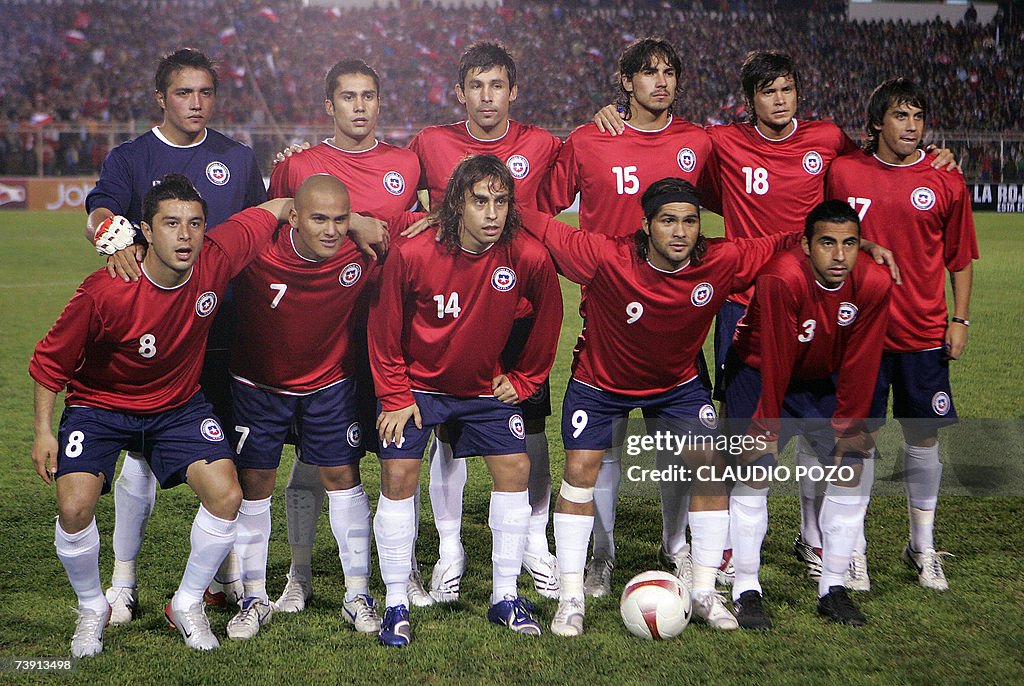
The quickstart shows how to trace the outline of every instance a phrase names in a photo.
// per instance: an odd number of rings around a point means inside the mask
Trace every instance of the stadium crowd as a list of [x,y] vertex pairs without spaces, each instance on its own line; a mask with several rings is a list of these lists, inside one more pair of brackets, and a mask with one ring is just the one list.
[[[681,48],[684,60],[684,97],[677,111],[692,122],[723,123],[746,117],[736,73],[744,54],[751,49],[783,49],[796,57],[804,73],[800,116],[833,120],[849,132],[862,129],[860,102],[873,85],[897,71],[926,84],[936,96],[928,125],[935,130],[1015,131],[1024,128],[1024,115],[1016,104],[1024,98],[1024,44],[1022,28],[998,18],[990,25],[878,23],[857,23],[844,20],[834,3],[815,3],[816,10],[798,15],[771,12],[770,4],[759,0],[697,4],[684,9],[664,3],[514,3],[499,7],[444,9],[429,4],[368,9],[324,10],[287,0],[210,3],[194,0],[131,0],[121,3],[74,0],[55,2],[0,1],[6,25],[19,27],[0,36],[0,55],[8,66],[0,76],[0,173],[34,172],[37,156],[34,139],[23,128],[52,121],[86,123],[82,132],[44,141],[43,162],[46,173],[63,174],[97,170],[108,148],[106,139],[87,135],[89,122],[134,122],[138,132],[159,118],[147,65],[176,46],[191,43],[218,59],[221,79],[216,119],[219,127],[247,142],[246,127],[263,125],[326,124],[322,113],[321,72],[324,61],[355,55],[377,66],[388,85],[382,94],[384,128],[399,142],[426,124],[460,117],[451,79],[461,50],[475,39],[499,39],[515,49],[521,65],[521,93],[515,107],[516,118],[565,134],[613,98],[612,59],[635,36],[662,34]],[[964,155],[992,180],[1021,176],[1021,150],[1006,150],[1002,163],[997,150]],[[268,141],[266,151],[256,146],[261,164],[281,141]],[[147,16],[148,35],[139,35],[139,15]]]

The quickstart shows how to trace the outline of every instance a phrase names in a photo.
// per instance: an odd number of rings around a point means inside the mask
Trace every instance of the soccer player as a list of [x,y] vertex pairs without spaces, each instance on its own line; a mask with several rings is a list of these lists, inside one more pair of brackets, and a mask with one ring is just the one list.
[[[625,48],[618,61],[619,104],[626,114],[625,133],[615,138],[602,134],[594,123],[578,127],[566,140],[553,168],[539,208],[553,215],[571,205],[578,191],[580,198],[579,228],[612,236],[632,235],[643,219],[643,211],[635,197],[654,182],[665,177],[680,177],[699,187],[711,149],[710,139],[700,127],[673,116],[672,107],[681,92],[681,61],[672,45],[664,40],[644,37]],[[610,593],[615,554],[614,520],[621,470],[617,446],[605,454],[594,496],[596,512],[593,556],[587,575],[587,593],[596,597]],[[681,577],[689,579],[690,557],[686,541],[687,483],[662,483],[663,537],[659,557]]]
[[[310,149],[294,153],[275,166],[270,181],[269,197],[293,197],[301,183],[313,174],[330,174],[345,183],[353,211],[384,220],[395,217],[416,205],[416,187],[420,172],[420,161],[414,153],[376,139],[376,128],[380,112],[380,75],[361,59],[345,59],[332,66],[325,78],[325,111],[334,121],[334,135]],[[297,454],[285,494],[289,541],[292,558],[285,588],[275,604],[276,611],[301,612],[312,592],[312,548],[325,494],[320,476],[321,468],[303,460],[301,450]],[[366,306],[362,304],[356,326],[355,343],[357,350],[356,388],[360,397],[360,426],[367,428],[374,424],[376,406],[365,348]],[[423,587],[415,562],[409,592],[414,603],[429,604],[431,599]],[[364,443],[373,438],[373,433],[363,430]]]
[[[738,241],[704,238],[700,231],[700,200],[695,186],[677,177],[654,182],[639,199],[644,215],[640,229],[632,236],[611,237],[577,229],[524,209],[524,226],[547,247],[563,275],[587,288],[587,313],[563,406],[562,431],[566,454],[565,474],[554,517],[561,592],[559,606],[551,623],[554,634],[573,637],[582,633],[585,610],[584,569],[594,517],[594,489],[603,454],[614,443],[613,422],[624,420],[633,408],[642,408],[645,418],[672,421],[670,432],[711,437],[717,436],[717,418],[706,381],[699,373],[696,359],[716,313],[729,294],[747,289],[758,271],[778,249],[796,245],[798,233]],[[728,498],[724,481],[699,481],[690,500],[689,525],[693,536],[691,593],[696,614],[717,630],[732,630],[739,627],[714,586],[728,531]],[[695,471],[700,464],[725,464],[713,447],[687,453],[685,463]]]
[[[518,94],[516,62],[502,44],[490,42],[479,42],[469,46],[460,59],[458,82],[455,87],[457,99],[466,106],[466,121],[422,129],[408,145],[421,161],[420,187],[428,191],[432,210],[441,206],[450,175],[460,161],[470,154],[492,154],[504,161],[516,183],[516,197],[522,206],[536,207],[538,194],[562,142],[545,130],[509,119],[509,111]],[[442,430],[433,444],[430,460],[430,498],[440,542],[439,559],[431,575],[431,594],[436,601],[451,602],[459,598],[461,576],[465,568],[465,554],[461,539],[462,501],[467,474],[465,461],[453,459],[451,447]],[[524,564],[541,596],[556,598],[558,593],[554,556],[549,551],[546,533],[551,499],[551,478],[544,419],[551,414],[549,386],[546,381],[533,396],[521,398],[527,436],[526,441],[531,467],[529,490],[532,512]],[[530,331],[531,319],[529,311],[523,311],[503,356],[504,367],[513,368]]]
[[[142,206],[141,232],[149,245],[136,282],[110,278],[104,269],[89,275],[34,353],[29,370],[35,382],[35,438],[32,455],[36,470],[47,484],[56,476],[58,512],[55,548],[78,598],[78,619],[71,647],[73,657],[99,654],[111,610],[100,583],[98,562],[100,543],[94,513],[99,496],[109,490],[119,452],[128,447],[138,452],[165,489],[186,481],[202,502],[191,529],[191,550],[181,584],[164,611],[168,621],[179,629],[190,647],[206,651],[219,646],[203,610],[203,593],[235,539],[240,492],[230,446],[199,386],[205,340],[230,279],[240,271],[266,242],[291,203],[278,199],[238,214],[204,238],[206,203],[185,176],[168,175],[147,193]],[[57,394],[68,388],[58,439],[53,435],[52,420]]]
[[[961,357],[967,342],[974,259],[979,257],[969,195],[963,177],[933,170],[933,158],[920,149],[928,108],[925,94],[915,83],[899,77],[880,84],[872,93],[867,108],[865,150],[836,159],[829,174],[828,196],[848,202],[859,212],[866,238],[889,242],[906,264],[904,285],[893,293],[890,322],[870,416],[880,424],[884,422],[891,388],[894,416],[902,423],[904,470],[910,522],[910,539],[902,556],[916,572],[921,586],[941,591],[949,588],[942,565],[943,554],[934,548],[934,523],[942,469],[939,456],[938,429],[958,420],[949,380],[949,362]],[[946,271],[950,275],[953,293],[952,315],[949,320],[944,285]]]
[[231,359],[239,474],[243,495],[239,512],[237,545],[245,594],[239,613],[227,623],[229,638],[250,639],[271,619],[274,610],[266,591],[266,572],[271,522],[271,501],[283,445],[291,427],[296,427],[302,456],[308,464],[317,466],[329,499],[329,517],[345,575],[344,619],[361,632],[377,634],[381,623],[369,593],[370,557],[370,505],[360,481],[359,461],[363,454],[356,396],[354,329],[361,295],[377,264],[346,240],[350,217],[349,197],[344,185],[334,176],[322,174],[308,177],[298,188],[287,228],[278,232],[274,240],[234,281],[239,322]]
[[[86,197],[87,218],[85,238],[105,248],[110,275],[133,280],[141,278],[137,260],[144,247],[133,245],[129,223],[137,225],[141,219],[143,199],[155,182],[170,172],[185,174],[209,205],[208,226],[220,225],[235,213],[266,200],[265,186],[252,149],[206,126],[214,111],[217,87],[217,72],[209,58],[199,51],[185,47],[162,58],[155,75],[155,98],[163,113],[163,122],[144,134],[113,149],[105,159],[96,186]],[[133,619],[138,603],[136,559],[155,500],[156,480],[143,456],[130,450],[114,485],[115,519],[113,540],[114,562],[111,588],[106,592],[113,609],[111,623],[120,625]],[[219,420],[231,427],[230,389],[227,365],[233,315],[230,298],[221,304],[209,341],[200,383]],[[236,558],[230,553],[212,589],[219,602],[237,602],[242,591]],[[122,216],[127,222],[114,220]]]
[[[453,172],[439,214],[441,241],[430,232],[394,246],[384,268],[379,297],[371,309],[369,346],[376,391],[382,408],[376,424],[381,441],[381,494],[374,523],[379,559],[388,597],[379,642],[389,646],[405,646],[411,641],[407,591],[416,519],[414,499],[422,455],[432,428],[447,421],[455,457],[483,455],[494,482],[488,519],[492,532],[492,594],[488,620],[522,634],[539,635],[540,627],[530,614],[530,605],[516,591],[531,511],[527,487],[530,472],[520,400],[530,396],[547,376],[553,363],[562,314],[558,278],[543,246],[520,231],[513,175],[501,160],[491,154],[467,157]],[[522,299],[529,303],[534,315],[533,326],[514,368],[502,371],[500,356],[511,332]]]
[[[781,254],[764,267],[757,279],[753,299],[739,323],[724,376],[730,432],[758,437],[759,450],[744,454],[745,464],[768,468],[777,465],[779,454],[795,428],[781,425],[780,419],[830,420],[829,430],[816,444],[824,446],[820,460],[853,470],[855,477],[828,483],[819,518],[823,539],[822,570],[818,585],[818,612],[840,623],[862,625],[866,620],[847,595],[844,578],[866,511],[869,493],[857,486],[871,440],[865,421],[871,403],[872,387],[863,381],[876,376],[887,324],[891,278],[882,267],[857,257],[861,246],[859,221],[855,212],[843,202],[825,201],[807,215],[801,247]],[[735,578],[732,589],[736,617],[742,628],[769,629],[772,622],[764,610],[762,589],[758,576],[761,546],[768,524],[768,482],[752,473],[736,482],[730,497],[730,520]],[[816,426],[796,430],[811,436]]]

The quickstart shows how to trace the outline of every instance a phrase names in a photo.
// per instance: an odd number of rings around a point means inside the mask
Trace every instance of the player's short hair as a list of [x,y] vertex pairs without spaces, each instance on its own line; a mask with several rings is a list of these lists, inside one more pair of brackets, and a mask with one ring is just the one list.
[[[665,39],[654,37],[645,37],[634,41],[626,47],[620,55],[615,79],[619,93],[615,104],[628,120],[630,113],[630,95],[622,85],[623,78],[630,79],[637,73],[645,68],[653,65],[657,59],[661,59],[674,69],[677,75],[677,81],[673,104],[677,101],[682,92],[681,61],[673,45]],[[668,109],[672,112],[672,104]]]
[[859,236],[861,230],[860,219],[856,211],[846,202],[836,199],[832,199],[820,203],[812,209],[805,219],[804,230],[804,236],[809,242],[813,239],[816,223],[840,224],[850,222],[855,223]]
[[507,74],[510,88],[516,85],[517,73],[516,64],[509,50],[500,42],[479,41],[473,43],[465,50],[460,58],[459,69],[459,88],[464,87],[467,75],[473,70],[483,72],[495,67],[504,67]]
[[182,48],[163,57],[158,65],[155,77],[155,89],[166,96],[166,92],[175,73],[183,69],[190,68],[206,70],[210,74],[215,93],[218,85],[218,78],[215,66],[211,59],[201,51],[191,48]]
[[461,249],[460,235],[466,195],[476,183],[485,180],[492,180],[500,187],[508,191],[508,212],[503,230],[498,243],[510,242],[521,227],[521,219],[515,203],[515,185],[514,180],[506,165],[497,157],[491,154],[466,156],[455,168],[448,182],[438,215],[438,222],[441,228],[441,242],[453,253]]
[[914,81],[901,77],[885,80],[875,88],[871,94],[866,110],[865,125],[867,136],[864,146],[867,151],[872,153],[877,152],[879,135],[886,111],[894,105],[905,104],[921,109],[926,118],[928,110],[926,94]]
[[753,101],[755,92],[769,85],[780,77],[791,76],[794,81],[798,97],[800,93],[800,75],[791,56],[781,51],[755,50],[747,53],[740,69],[740,79],[743,92],[750,115],[748,121],[752,124],[756,124],[756,117],[754,113]]
[[355,58],[351,59],[342,60],[333,65],[326,75],[325,80],[325,96],[326,100],[333,100],[334,93],[338,86],[337,82],[340,76],[350,74],[362,74],[373,78],[375,88],[379,94],[380,88],[380,77],[377,71],[370,66],[362,59]]
[[[700,213],[700,194],[696,187],[688,181],[675,177],[667,177],[654,182],[645,190],[640,199],[645,218],[650,225],[662,206],[671,202],[690,202],[695,205]],[[637,257],[642,261],[648,259],[650,247],[650,237],[640,228],[634,234]],[[690,260],[695,265],[700,265],[707,250],[707,244],[705,238],[701,232],[691,253]]]
[[142,221],[152,226],[152,221],[158,210],[161,202],[167,200],[177,200],[201,203],[204,219],[208,213],[208,207],[207,203],[187,177],[178,173],[172,173],[166,175],[154,184],[144,197],[142,205]]

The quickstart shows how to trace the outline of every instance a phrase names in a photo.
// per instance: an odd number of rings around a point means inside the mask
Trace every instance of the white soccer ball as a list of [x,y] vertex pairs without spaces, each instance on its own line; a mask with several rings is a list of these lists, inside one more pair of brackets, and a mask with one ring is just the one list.
[[678,637],[686,627],[691,617],[691,602],[689,589],[674,575],[664,571],[647,571],[633,577],[626,585],[620,600],[620,614],[627,629],[637,637],[650,640],[660,640]]

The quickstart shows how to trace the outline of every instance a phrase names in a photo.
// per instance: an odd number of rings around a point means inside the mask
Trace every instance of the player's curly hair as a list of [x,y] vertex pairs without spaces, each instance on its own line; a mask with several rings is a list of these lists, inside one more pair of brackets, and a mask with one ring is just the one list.
[[791,56],[785,52],[764,50],[755,50],[747,53],[740,69],[740,80],[748,111],[748,123],[756,125],[757,119],[754,109],[754,96],[755,92],[770,85],[778,78],[788,76],[793,78],[798,100],[800,95],[800,75]]
[[521,227],[521,219],[515,201],[515,185],[514,180],[506,165],[497,157],[491,154],[467,156],[457,165],[448,181],[444,198],[438,213],[438,222],[441,228],[441,241],[450,252],[454,253],[461,249],[461,241],[462,217],[466,201],[466,195],[471,192],[474,185],[486,179],[492,187],[508,191],[508,212],[503,231],[497,243],[505,243],[510,242]]
[[161,202],[165,200],[177,200],[201,203],[204,219],[208,214],[208,206],[205,200],[186,176],[178,173],[172,173],[166,175],[154,184],[144,197],[142,205],[142,221],[152,226],[152,221],[158,210]]
[[156,91],[166,96],[173,75],[183,69],[189,68],[207,71],[211,76],[214,92],[217,92],[218,82],[217,72],[213,62],[206,54],[193,48],[185,47],[163,57],[158,65],[154,81]]
[[902,77],[887,80],[878,85],[873,91],[870,97],[865,116],[865,128],[867,136],[863,147],[866,151],[873,154],[877,152],[880,132],[883,124],[885,114],[892,105],[907,104],[920,109],[926,118],[928,109],[926,93],[914,82]]
[[[662,206],[670,202],[693,202],[700,211],[700,199],[699,192],[693,184],[683,179],[674,177],[669,177],[654,182],[645,191],[639,199],[649,226]],[[648,259],[650,248],[650,238],[641,227],[634,234],[634,245],[637,257],[641,262]],[[707,241],[701,232],[691,252],[690,259],[691,263],[695,265],[701,264],[707,251]]]
[[644,68],[652,66],[659,57],[676,71],[677,79],[673,102],[669,107],[669,112],[673,112],[673,107],[682,94],[681,61],[673,45],[666,40],[656,37],[646,37],[634,41],[624,49],[619,58],[617,71],[614,77],[618,92],[615,104],[626,120],[630,119],[630,93],[626,91],[622,84],[623,79],[630,79]]

